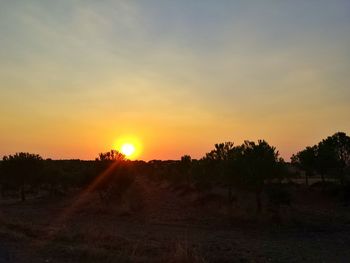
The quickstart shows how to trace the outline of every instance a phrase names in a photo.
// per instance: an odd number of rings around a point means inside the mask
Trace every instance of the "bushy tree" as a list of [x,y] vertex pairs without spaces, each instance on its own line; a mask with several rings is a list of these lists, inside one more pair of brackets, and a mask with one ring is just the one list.
[[326,174],[335,176],[343,186],[346,180],[347,174],[350,164],[350,137],[342,132],[338,132],[333,135],[328,137],[320,142],[318,145],[317,158],[318,159],[316,168],[319,172],[322,175]]
[[3,168],[3,177],[2,179],[3,187],[10,186],[14,187],[20,191],[21,200],[25,202],[26,196],[26,186],[38,186],[40,183],[40,170],[42,166],[43,159],[40,155],[28,153],[20,152],[13,155],[4,156],[2,164]]
[[308,146],[303,150],[294,155],[292,155],[291,160],[292,164],[301,169],[305,172],[305,184],[308,185],[308,181],[309,177],[313,175],[315,171],[318,160],[317,161],[318,150],[317,146],[310,147]]
[[238,198],[233,195],[233,188],[243,188],[254,191],[256,196],[257,211],[260,212],[262,207],[261,197],[264,187],[265,181],[271,179],[283,177],[284,167],[284,162],[279,156],[278,152],[275,147],[270,146],[265,140],[259,140],[258,143],[250,141],[246,141],[241,145],[235,147],[233,142],[228,142],[217,144],[215,145],[215,149],[208,153],[206,155],[203,159],[204,165],[206,162],[216,177],[214,180],[217,180],[228,188],[228,199],[230,204],[231,203]]
[[228,161],[230,158],[231,153],[234,148],[234,142],[225,142],[223,143],[215,144],[215,146],[213,150],[206,154],[205,159],[219,162],[224,161]]
[[213,174],[212,180],[214,183],[217,182],[224,184],[228,191],[228,200],[231,204],[235,199],[233,195],[233,188],[236,182],[237,171],[236,167],[237,153],[237,147],[235,147],[233,142],[225,142],[223,143],[215,144],[214,149],[208,153],[206,155],[202,160],[202,165],[206,167],[207,172]]
[[342,132],[338,132],[333,135],[328,137],[317,144],[311,147],[307,147],[303,150],[292,156],[291,160],[293,164],[305,171],[306,181],[308,182],[307,178],[315,173],[321,174],[323,182],[326,175],[336,177],[343,186],[349,174],[350,160],[350,137]]
[[125,161],[126,161],[126,156],[120,152],[116,150],[110,150],[109,152],[101,153],[99,153],[98,158],[97,156],[96,161],[105,162]]
[[260,140],[256,143],[251,141],[245,141],[243,145],[240,148],[240,153],[237,157],[237,165],[240,172],[240,178],[244,184],[255,192],[257,212],[260,213],[262,209],[262,193],[264,189],[265,181],[277,178],[281,176],[280,171],[281,162],[283,161],[279,156],[279,154],[275,147],[271,146],[264,140]]
[[111,150],[110,152],[104,153],[100,153],[98,158],[96,158],[97,176],[92,183],[94,190],[98,191],[100,198],[105,201],[110,201],[114,197],[120,199],[124,192],[127,190],[134,180],[133,174],[131,172],[130,166],[130,162],[126,160],[126,156],[116,150]]

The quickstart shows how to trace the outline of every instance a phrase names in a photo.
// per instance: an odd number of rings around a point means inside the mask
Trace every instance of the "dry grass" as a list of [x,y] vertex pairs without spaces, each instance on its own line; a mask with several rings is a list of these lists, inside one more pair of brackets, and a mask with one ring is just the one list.
[[197,249],[195,249],[192,245],[191,247],[187,241],[179,241],[177,242],[176,242],[173,248],[167,256],[167,258],[165,258],[164,262],[175,263],[204,263],[206,262],[204,258],[200,254]]
[[[282,207],[281,214],[283,220],[278,225],[270,220],[271,216],[266,209],[262,215],[257,216],[255,212],[254,197],[246,195],[239,196],[237,205],[229,207],[224,194],[218,191],[206,196],[196,193],[189,195],[170,189],[165,185],[156,185],[150,182],[140,180],[126,191],[122,199],[108,204],[102,203],[94,193],[66,219],[55,224],[55,219],[64,213],[77,196],[66,197],[63,201],[46,200],[22,203],[14,205],[3,204],[0,225],[0,246],[4,244],[11,248],[16,262],[25,262],[29,258],[34,262],[66,263],[73,262],[202,262],[267,262],[271,259],[281,262],[292,260],[287,256],[294,255],[294,262],[303,261],[315,262],[324,261],[338,257],[338,262],[350,257],[348,249],[350,242],[349,236],[350,230],[345,223],[350,221],[350,214],[337,205],[325,202],[320,206],[317,193],[297,193],[300,199],[296,199],[292,209]],[[200,204],[195,205],[195,199],[201,196]],[[319,247],[325,247],[320,251]]]

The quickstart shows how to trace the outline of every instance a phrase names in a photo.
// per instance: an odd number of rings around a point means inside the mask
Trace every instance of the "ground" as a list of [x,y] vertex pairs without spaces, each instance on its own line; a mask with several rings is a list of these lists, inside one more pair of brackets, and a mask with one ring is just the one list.
[[[295,200],[292,208],[282,209],[281,221],[276,222],[266,215],[252,217],[249,211],[245,214],[237,208],[227,208],[219,197],[199,198],[198,193],[190,189],[176,188],[166,183],[154,182],[140,176],[122,201],[103,205],[96,194],[83,194],[79,190],[64,197],[31,199],[23,203],[15,200],[1,200],[0,221],[0,262],[50,262],[54,263],[83,262],[350,262],[350,217],[346,208],[320,199],[314,193]],[[323,205],[315,207],[315,203]]]

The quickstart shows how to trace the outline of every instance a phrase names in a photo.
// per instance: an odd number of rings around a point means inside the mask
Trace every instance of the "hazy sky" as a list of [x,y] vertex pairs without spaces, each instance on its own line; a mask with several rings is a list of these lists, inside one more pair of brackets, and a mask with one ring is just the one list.
[[110,150],[119,138],[131,136],[138,139],[143,147],[141,159],[175,159],[184,154],[200,157],[217,143],[230,140],[239,145],[245,139],[256,140],[261,138],[276,146],[287,160],[292,153],[337,131],[350,131],[350,1],[324,0],[257,1],[211,0],[155,1],[55,0],[0,0],[0,155],[23,151],[38,153],[45,157],[94,159],[98,152]]

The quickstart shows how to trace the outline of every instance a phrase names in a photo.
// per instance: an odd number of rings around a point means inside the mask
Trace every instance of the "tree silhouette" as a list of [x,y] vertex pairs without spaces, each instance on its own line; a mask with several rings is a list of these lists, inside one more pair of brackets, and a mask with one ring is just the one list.
[[181,172],[184,177],[185,176],[186,183],[188,186],[190,185],[191,177],[192,164],[192,160],[191,156],[187,155],[185,155],[181,157],[180,165],[181,169]]
[[292,155],[291,159],[291,163],[300,169],[302,169],[305,173],[305,184],[308,185],[308,181],[309,177],[313,175],[316,167],[318,150],[317,146],[310,147],[308,146],[303,150],[297,153],[296,155]]
[[212,178],[215,180],[218,180],[223,183],[226,187],[228,191],[228,200],[230,204],[236,199],[233,195],[233,188],[236,182],[237,177],[236,160],[237,160],[236,155],[238,148],[234,147],[234,142],[225,142],[223,143],[215,144],[215,149],[206,154],[203,160],[206,164],[207,163],[209,168],[213,174],[216,174],[216,178]]
[[115,150],[110,151],[105,153],[100,153],[96,160],[97,174],[97,178],[95,182],[94,190],[98,191],[101,200],[106,201],[110,201],[112,197],[116,197],[120,199],[122,195],[128,188],[132,183],[134,179],[132,175],[130,170],[129,163],[126,158],[125,155]]
[[115,161],[124,161],[126,160],[126,156],[120,152],[115,150],[110,150],[109,152],[101,153],[99,153],[99,155],[96,159],[96,161],[108,161],[106,162]]
[[245,141],[243,145],[240,148],[240,153],[237,157],[237,163],[243,182],[255,192],[256,200],[257,213],[260,213],[262,210],[262,193],[264,189],[264,185],[266,180],[277,178],[281,175],[279,171],[280,171],[280,164],[282,161],[282,159],[278,158],[279,154],[275,147],[271,146],[264,140],[259,140],[257,144],[251,141]]
[[343,185],[344,185],[350,164],[350,137],[342,132],[338,132],[331,136],[330,136],[323,140],[318,144],[317,160],[317,169],[321,175],[327,174],[335,176],[339,181]]
[[230,158],[231,151],[234,149],[234,143],[232,142],[225,142],[223,143],[215,144],[215,149],[206,154],[205,158],[209,160],[217,161],[217,162],[229,160]]
[[2,181],[9,185],[16,187],[20,192],[21,200],[25,202],[26,196],[26,186],[31,186],[38,185],[39,176],[40,176],[39,172],[42,164],[42,158],[40,155],[21,152],[14,155],[3,156],[3,160],[3,164],[2,164],[4,172]]
[[316,172],[321,175],[323,183],[325,180],[325,176],[332,176],[338,178],[339,181],[343,186],[349,174],[350,160],[350,137],[342,132],[338,132],[333,135],[328,137],[312,147],[307,147],[303,150],[292,156],[291,160],[294,165],[305,171],[306,184],[308,184],[308,177],[313,175]]

